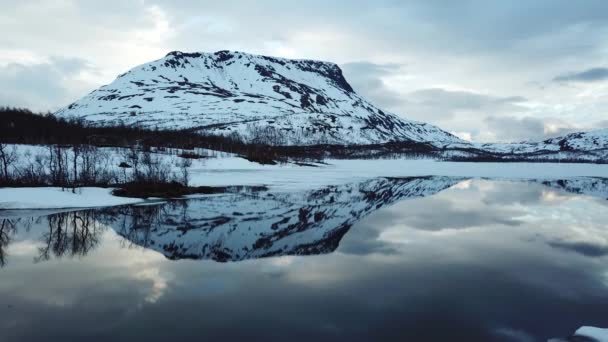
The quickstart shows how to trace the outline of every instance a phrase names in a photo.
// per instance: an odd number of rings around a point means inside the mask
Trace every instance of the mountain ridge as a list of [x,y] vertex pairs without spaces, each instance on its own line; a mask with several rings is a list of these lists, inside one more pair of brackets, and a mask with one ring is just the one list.
[[411,142],[430,143],[437,147],[452,143],[466,143],[457,137],[430,124],[405,119],[376,107],[355,92],[346,80],[337,64],[312,60],[271,57],[223,50],[213,53],[187,53],[175,51],[158,60],[138,66],[119,76],[111,83],[102,87],[55,113],[60,118],[78,117],[93,125],[116,125],[120,124],[163,129],[191,129],[203,134],[229,136],[236,135],[246,142],[256,142],[262,138],[269,140],[271,145],[313,145],[317,144],[366,145],[394,142]]

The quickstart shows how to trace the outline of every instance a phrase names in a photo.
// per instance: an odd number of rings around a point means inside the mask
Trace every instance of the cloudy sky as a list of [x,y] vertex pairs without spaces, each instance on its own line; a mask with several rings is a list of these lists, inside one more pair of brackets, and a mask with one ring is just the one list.
[[211,52],[224,49],[286,57],[320,59],[338,63],[355,89],[382,107],[404,117],[433,123],[464,138],[480,141],[503,141],[545,138],[571,131],[608,127],[608,27],[608,1],[602,0],[460,0],[373,0],[300,1],[284,0],[237,1],[83,0],[0,0],[0,105],[23,106],[36,110],[55,110],[77,99],[136,65],[160,58],[172,50]]

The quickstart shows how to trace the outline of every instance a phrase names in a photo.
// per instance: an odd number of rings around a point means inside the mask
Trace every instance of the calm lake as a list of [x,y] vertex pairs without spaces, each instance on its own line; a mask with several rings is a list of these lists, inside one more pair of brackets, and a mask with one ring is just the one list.
[[285,341],[300,340],[327,341],[545,341],[551,338],[566,338],[582,325],[608,326],[608,179],[588,178],[512,181],[450,177],[412,177],[408,178],[382,178],[303,191],[237,193],[141,205],[74,211],[0,211],[0,341],[175,341],[187,339],[209,341]]

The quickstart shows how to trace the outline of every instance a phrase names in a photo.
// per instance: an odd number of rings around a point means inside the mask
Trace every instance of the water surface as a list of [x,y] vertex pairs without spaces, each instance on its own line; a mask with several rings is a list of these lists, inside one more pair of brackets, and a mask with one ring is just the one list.
[[408,178],[383,178],[307,191],[231,194],[157,204],[64,212],[0,212],[0,341],[80,340],[95,341],[237,340],[460,341],[544,341],[553,337],[568,337],[581,325],[608,326],[608,180],[597,178],[552,179],[517,182],[446,177],[416,177]]

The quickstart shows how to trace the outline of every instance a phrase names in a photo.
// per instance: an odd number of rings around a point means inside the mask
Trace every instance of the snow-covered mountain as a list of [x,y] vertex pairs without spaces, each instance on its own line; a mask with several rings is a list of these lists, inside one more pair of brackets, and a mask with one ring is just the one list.
[[503,159],[561,159],[589,161],[608,160],[608,129],[572,134],[539,142],[480,144],[467,142],[433,125],[405,119],[380,109],[356,93],[349,84],[336,64],[310,60],[294,60],[227,51],[211,53],[186,53],[174,51],[162,58],[136,67],[120,76],[110,84],[103,86],[57,112],[58,117],[83,119],[90,124],[101,126],[124,125],[174,130],[185,129],[207,135],[234,136],[248,142],[256,142],[274,145],[308,145],[327,144],[350,145],[369,145],[400,142],[419,144],[439,150],[447,158],[489,157]]
[[539,142],[506,143],[502,144],[494,143],[477,145],[482,149],[489,151],[500,153],[527,154],[525,153],[539,153],[565,151],[585,151],[604,150],[608,149],[608,129],[600,129],[587,132],[581,132],[573,133],[558,137],[552,138]]
[[[562,136],[549,139],[539,142],[503,143],[479,144],[472,144],[472,146],[480,151],[498,156],[504,156],[514,158],[535,158],[558,159],[567,159],[588,160],[592,161],[601,160],[608,161],[608,129],[599,129],[594,131],[573,133]],[[471,146],[462,145],[465,150]]]
[[455,136],[432,125],[404,119],[380,109],[357,94],[345,79],[340,68],[336,64],[310,60],[294,60],[255,55],[239,52],[221,51],[213,53],[185,53],[175,51],[158,60],[138,66],[120,76],[110,84],[101,87],[56,113],[61,118],[79,117],[94,125],[135,125],[148,128],[173,129],[190,129],[206,134],[227,136],[237,134],[246,141],[260,140],[278,145],[346,144],[366,145],[393,142],[412,142],[429,143],[437,147],[465,142]]

